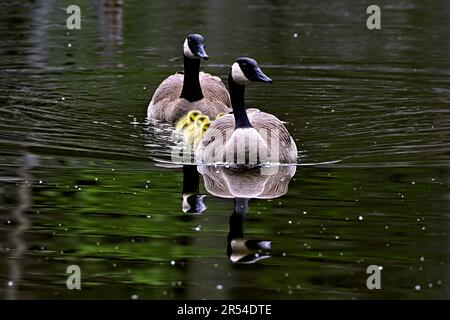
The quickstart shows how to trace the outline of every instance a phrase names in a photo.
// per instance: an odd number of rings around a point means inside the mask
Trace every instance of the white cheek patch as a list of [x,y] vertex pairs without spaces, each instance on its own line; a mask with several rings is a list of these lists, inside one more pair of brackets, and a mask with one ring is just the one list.
[[251,81],[246,77],[241,68],[237,62],[235,62],[232,66],[231,73],[233,80],[237,83],[242,85],[247,83]]
[[200,59],[194,55],[190,49],[188,44],[188,40],[186,39],[184,43],[183,48],[184,55],[191,59]]

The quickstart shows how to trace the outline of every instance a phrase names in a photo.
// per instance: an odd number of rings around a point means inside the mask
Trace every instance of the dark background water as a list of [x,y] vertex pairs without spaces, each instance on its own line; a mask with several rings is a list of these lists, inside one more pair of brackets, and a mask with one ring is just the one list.
[[[82,30],[67,31],[65,9],[74,1],[4,1],[0,3],[0,296],[4,298],[102,298],[201,299],[280,298],[295,299],[448,298],[450,285],[450,253],[448,248],[450,228],[450,46],[449,1],[381,1],[382,30],[369,31],[366,27],[365,1],[150,1],[124,0],[122,7],[109,5],[115,1],[77,1],[82,13]],[[300,164],[285,196],[270,200],[250,200],[250,211],[243,222],[245,238],[272,240],[271,257],[249,265],[234,264],[227,258],[228,219],[234,208],[233,200],[206,196],[207,209],[201,216],[182,213],[182,168],[166,168],[172,144],[170,127],[156,128],[146,121],[146,109],[154,90],[163,78],[182,68],[181,44],[189,31],[204,34],[211,59],[202,65],[204,70],[225,78],[235,57],[246,55],[256,58],[274,82],[273,86],[255,85],[247,89],[247,105],[261,108],[284,119],[298,146]],[[74,263],[82,269],[82,291],[66,289],[66,268]],[[380,291],[366,289],[366,268],[373,264],[383,266]]]

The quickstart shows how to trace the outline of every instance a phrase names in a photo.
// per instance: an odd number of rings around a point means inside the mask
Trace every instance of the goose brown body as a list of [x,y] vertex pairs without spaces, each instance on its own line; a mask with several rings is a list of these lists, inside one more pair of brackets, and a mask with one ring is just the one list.
[[220,113],[227,113],[231,111],[231,104],[229,94],[224,84],[220,78],[203,72],[199,72],[199,80],[203,96],[200,100],[191,102],[184,98],[180,98],[183,87],[184,74],[181,72],[167,77],[157,88],[148,107],[148,117],[152,119],[156,119],[161,121],[173,123],[180,119],[184,115],[190,111],[196,109],[200,111],[204,114],[213,119]]
[[[259,152],[266,152],[269,159],[273,159],[275,155],[271,153],[274,149],[278,154],[274,162],[278,162],[283,164],[290,163],[296,163],[297,159],[297,148],[293,139],[290,135],[283,122],[273,115],[259,110],[255,108],[248,108],[247,115],[252,127],[243,130],[235,129],[235,119],[233,114],[227,114],[221,117],[210,125],[196,151],[196,155],[198,163],[225,162],[230,162],[226,160],[227,149],[237,150],[239,141],[257,141],[260,147]],[[252,152],[252,148],[249,144],[245,144],[245,154],[247,155]],[[241,135],[240,139],[234,140],[232,136],[235,134]],[[278,145],[271,145],[276,142]],[[246,138],[241,137],[245,134]]]

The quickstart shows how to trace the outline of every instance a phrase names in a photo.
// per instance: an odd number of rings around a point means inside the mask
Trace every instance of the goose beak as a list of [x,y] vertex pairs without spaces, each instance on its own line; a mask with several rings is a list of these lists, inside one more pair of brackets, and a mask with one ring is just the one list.
[[262,72],[262,71],[259,67],[255,69],[256,81],[257,81],[265,83],[273,83],[272,79],[270,78]]
[[197,46],[196,50],[195,55],[202,59],[207,60],[209,59],[209,57],[206,52],[203,44],[201,44]]

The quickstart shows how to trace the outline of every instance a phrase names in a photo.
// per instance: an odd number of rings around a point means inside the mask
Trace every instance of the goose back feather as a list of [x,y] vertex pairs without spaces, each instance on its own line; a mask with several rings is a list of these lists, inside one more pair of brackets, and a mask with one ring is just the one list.
[[[271,153],[272,147],[278,152],[278,163],[295,163],[297,159],[297,148],[293,139],[290,135],[283,122],[279,120],[276,116],[261,111],[255,108],[246,109],[248,118],[253,128],[241,129],[235,131],[235,120],[233,114],[227,114],[221,117],[210,125],[197,149],[196,154],[198,163],[227,162],[226,153],[228,149],[237,150],[238,146],[236,141],[246,141],[241,138],[240,140],[232,140],[234,132],[239,135],[246,134],[256,136],[251,141],[256,141],[267,150],[260,150],[260,152],[266,152],[271,162],[276,162],[276,155]],[[253,148],[246,142],[245,149],[245,155],[252,151],[247,148]],[[279,143],[279,145],[272,146],[272,143]],[[265,132],[268,134],[259,134]]]
[[214,119],[219,113],[229,113],[231,104],[229,94],[224,84],[220,78],[203,72],[199,72],[199,80],[204,98],[200,100],[192,102],[180,97],[182,91],[184,75],[181,71],[164,80],[158,87],[153,96],[148,109],[148,118],[157,119],[162,121],[174,123],[189,111],[196,109],[209,117]]

